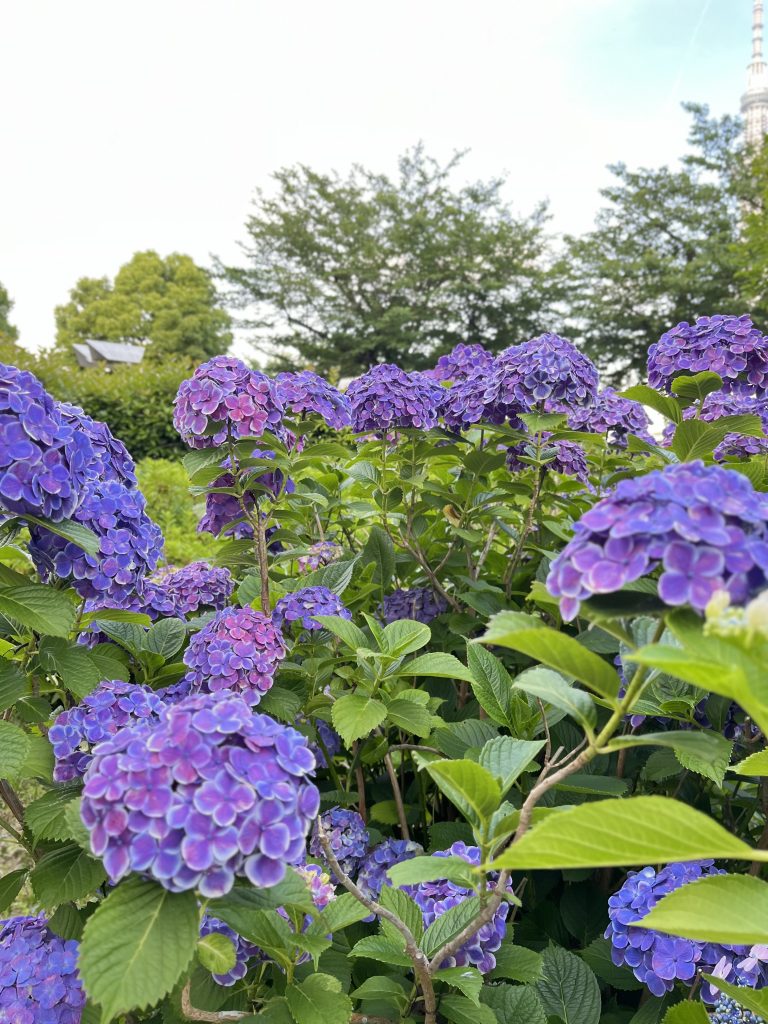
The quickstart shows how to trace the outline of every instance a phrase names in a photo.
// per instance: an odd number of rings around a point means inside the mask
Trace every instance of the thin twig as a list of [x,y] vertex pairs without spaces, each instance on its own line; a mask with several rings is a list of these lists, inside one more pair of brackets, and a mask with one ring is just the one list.
[[0,795],[17,821],[24,827],[25,823],[23,804],[14,790],[8,781],[4,779],[0,781]]
[[191,1002],[190,991],[190,982],[186,983],[181,995],[181,1011],[188,1020],[195,1021],[212,1022],[212,1024],[222,1024],[222,1022],[242,1020],[251,1015],[250,1012],[232,1011],[205,1011],[194,1007]]
[[391,786],[396,807],[402,839],[408,841],[410,840],[410,835],[405,808],[399,783],[389,751],[384,757],[384,762]]

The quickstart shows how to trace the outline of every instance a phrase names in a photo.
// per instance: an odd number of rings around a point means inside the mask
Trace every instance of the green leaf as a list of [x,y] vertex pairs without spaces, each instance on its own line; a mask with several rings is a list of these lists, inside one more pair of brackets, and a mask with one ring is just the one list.
[[464,966],[465,967],[453,967],[442,969],[436,972],[434,976],[435,981],[443,982],[456,988],[476,1006],[480,1006],[479,995],[483,985],[483,977],[477,968]]
[[62,903],[48,920],[48,927],[57,935],[67,940],[74,939],[78,941],[81,939],[84,926],[84,918],[72,903]]
[[89,624],[98,620],[112,622],[122,622],[133,623],[145,627],[151,627],[152,621],[148,615],[143,613],[118,609],[101,608],[91,612],[83,612],[80,617],[81,624]]
[[393,577],[395,565],[395,551],[393,541],[380,525],[374,524],[371,528],[367,541],[360,555],[360,561],[363,566],[373,561],[375,566],[373,579],[383,587],[387,586]]
[[18,664],[4,659],[0,659],[0,712],[6,711],[14,705],[16,701],[28,692],[28,686],[26,678]]
[[400,657],[418,650],[426,645],[431,640],[431,631],[428,626],[414,620],[406,619],[401,619],[390,623],[386,626],[381,635],[381,647],[382,651],[393,657]]
[[592,730],[597,720],[597,709],[589,694],[570,685],[559,673],[538,665],[518,675],[515,681],[515,687],[563,711],[572,717],[585,729]]
[[29,584],[0,589],[0,613],[41,635],[67,637],[74,628],[77,612],[75,606],[64,591],[57,591],[41,584]]
[[58,846],[44,855],[31,872],[30,879],[35,896],[44,907],[50,909],[64,902],[80,899],[92,893],[106,878],[106,873],[100,861],[94,859],[86,853],[76,844],[71,843],[63,846]]
[[354,958],[363,957],[397,966],[409,967],[413,964],[410,959],[403,951],[403,941],[396,942],[383,935],[372,935],[359,940],[348,954]]
[[157,884],[132,876],[116,887],[86,922],[78,958],[78,970],[89,997],[102,1008],[102,1022],[109,1021],[119,1014],[134,1009],[143,1009],[155,1003],[171,991],[191,963],[199,935],[199,914],[195,892],[171,893]]
[[642,920],[642,926],[687,938],[734,945],[765,944],[768,940],[768,884],[753,876],[729,874],[706,877],[681,887],[661,899]]
[[616,800],[603,800],[565,809],[544,818],[493,863],[493,868],[569,868],[626,866],[665,862],[717,858],[768,859],[768,853],[752,849],[706,815],[680,802],[660,796],[642,796]]
[[679,1003],[669,1009],[663,1019],[663,1024],[710,1024],[711,1020],[709,1015],[706,1009],[702,1003],[693,1001],[689,999]]
[[396,864],[387,870],[387,874],[393,886],[411,885],[434,880],[447,879],[463,887],[472,888],[477,880],[466,860],[457,856],[440,857],[426,856],[418,856]]
[[670,448],[681,461],[690,461],[710,455],[715,447],[730,433],[737,433],[760,437],[764,435],[760,417],[753,415],[725,416],[714,422],[705,422],[701,420],[689,420],[679,424],[676,429]]
[[607,984],[620,991],[637,991],[644,988],[643,983],[637,980],[631,970],[625,966],[616,966],[612,959],[610,942],[602,937],[595,939],[584,949],[578,953],[599,978]]
[[288,867],[284,879],[275,886],[257,889],[247,884],[237,884],[227,895],[210,901],[208,909],[212,915],[221,919],[236,931],[241,932],[248,927],[248,919],[255,911],[275,909],[282,906],[298,908],[308,912],[316,909],[312,901],[306,881],[292,869]]
[[[237,930],[241,936],[258,945],[267,955],[286,969],[293,963],[296,937],[289,924],[283,917],[266,910],[255,910],[246,915],[241,916]],[[229,924],[230,919],[224,918]]]
[[511,725],[510,712],[513,680],[500,660],[479,644],[467,644],[467,659],[474,693],[481,706],[492,720],[498,724],[507,727]]
[[432,957],[447,943],[460,934],[463,930],[477,915],[481,907],[479,897],[473,896],[450,908],[434,920],[426,930],[420,944],[427,957]]
[[236,965],[236,951],[232,940],[224,934],[214,932],[199,938],[197,946],[197,954],[202,966],[214,974],[225,974]]
[[447,994],[440,997],[439,1008],[440,1015],[453,1024],[498,1024],[498,1020],[492,1008],[481,1004],[463,995]]
[[[397,916],[408,928],[416,940],[420,940],[424,932],[422,911],[411,897],[400,889],[384,886],[381,891],[379,901],[383,907],[394,912]],[[388,922],[382,919],[381,924],[382,932],[387,938],[398,943],[400,949],[404,949],[404,939],[400,932]]]
[[66,520],[55,523],[42,517],[25,514],[23,518],[25,522],[36,525],[75,544],[88,554],[95,557],[99,554],[100,541],[94,532],[80,523],[72,520]]
[[768,1016],[768,989],[755,990],[744,986],[733,985],[710,975],[703,974],[702,978],[709,981],[718,989],[733,999],[741,1006],[763,1017]]
[[59,676],[63,684],[77,699],[81,700],[95,689],[104,678],[100,669],[92,658],[88,649],[59,637],[46,637],[41,641],[38,656],[40,668],[47,673],[54,673]]
[[641,385],[631,387],[620,392],[621,396],[635,400],[659,413],[660,415],[674,423],[679,424],[682,420],[682,407],[675,399],[664,395],[647,385]]
[[677,759],[683,767],[715,782],[718,786],[722,786],[734,746],[733,742],[713,733],[705,733],[714,740],[708,755],[703,755],[692,750],[682,749],[675,750]]
[[[54,764],[53,749],[46,736],[27,736],[28,744],[23,763],[19,772],[19,779],[37,779],[47,783],[51,782]],[[0,728],[0,749],[3,741],[2,731]],[[3,757],[0,753],[0,762]]]
[[524,654],[570,678],[578,680],[594,692],[610,701],[616,698],[620,687],[620,680],[614,669],[597,654],[583,646],[575,639],[546,626],[538,619],[521,613],[504,611],[492,617],[485,632],[479,642],[507,647]]
[[360,1000],[371,1000],[389,1002],[403,1011],[407,1005],[408,997],[401,983],[393,978],[381,975],[377,975],[368,978],[349,995],[353,998]]
[[743,775],[757,777],[768,776],[768,749],[755,753],[734,765],[730,766],[729,771]]
[[387,704],[387,719],[395,727],[419,737],[428,736],[432,730],[433,716],[426,707],[412,700],[401,698],[396,698]]
[[420,676],[457,679],[474,682],[474,677],[470,670],[455,656],[447,653],[431,652],[413,659],[398,670],[398,676]]
[[329,975],[313,974],[300,983],[289,985],[286,989],[286,996],[290,1010],[297,1024],[348,1024],[352,1009],[352,1003],[348,996],[341,991],[341,986],[338,980]]
[[43,840],[59,840],[69,838],[69,831],[66,823],[65,814],[68,804],[79,795],[82,787],[78,784],[56,787],[28,805],[25,812],[25,822],[36,842]]
[[529,741],[514,739],[508,736],[499,736],[488,741],[483,747],[479,756],[479,764],[492,774],[499,781],[502,797],[545,746],[545,740]]
[[626,781],[612,776],[604,776],[586,772],[572,774],[556,784],[554,788],[562,792],[571,792],[603,796],[622,796],[626,793],[627,787]]
[[710,371],[703,371],[693,375],[683,375],[673,380],[671,386],[673,394],[692,403],[696,401],[701,401],[710,393],[722,389],[722,379],[717,373]]
[[309,930],[325,933],[334,933],[363,920],[368,916],[368,910],[350,892],[344,892],[329,903],[320,914],[316,916]]
[[146,630],[133,622],[115,621],[96,619],[93,624],[95,629],[106,634],[112,640],[133,655],[137,655],[142,651],[146,634]]
[[542,956],[530,949],[505,941],[495,955],[496,961],[496,967],[488,974],[491,979],[505,978],[524,984],[529,984],[537,981],[542,977],[543,965]]
[[[722,760],[730,751],[732,744],[721,735],[706,731],[693,729],[664,732],[656,732],[616,737],[609,744],[611,750],[648,745],[669,748],[683,754],[714,761]],[[765,763],[768,769],[768,757]]]
[[439,788],[474,826],[482,827],[488,821],[501,802],[501,789],[492,774],[475,762],[464,759],[454,760],[435,761],[426,765],[426,769]]
[[286,723],[293,725],[301,709],[302,700],[298,694],[288,688],[274,685],[262,696],[259,706],[261,713],[266,713]]
[[542,955],[544,978],[536,984],[542,1004],[547,1014],[561,1018],[563,1024],[599,1024],[601,1013],[601,999],[599,986],[595,975],[585,962],[574,954],[556,946],[550,946]]
[[0,878],[0,913],[4,913],[9,908],[16,898],[24,884],[28,874],[27,869],[23,868],[12,871]]
[[181,620],[174,618],[168,618],[158,622],[150,628],[145,637],[143,643],[144,650],[155,653],[168,660],[174,656],[182,647],[186,636],[186,626]]
[[361,629],[348,620],[337,616],[316,615],[313,618],[334,635],[341,639],[343,643],[353,651],[369,646],[366,636]]
[[494,1010],[498,1024],[547,1024],[547,1017],[536,989],[533,985],[515,986],[501,984],[492,986],[485,986],[481,993],[481,1001]]
[[332,709],[332,723],[334,727],[348,746],[355,740],[368,735],[387,718],[387,707],[382,701],[370,698],[360,694],[349,694],[341,697],[334,702]]
[[28,735],[20,728],[11,722],[0,720],[0,777],[12,781],[18,778],[23,766],[30,747],[30,741]]

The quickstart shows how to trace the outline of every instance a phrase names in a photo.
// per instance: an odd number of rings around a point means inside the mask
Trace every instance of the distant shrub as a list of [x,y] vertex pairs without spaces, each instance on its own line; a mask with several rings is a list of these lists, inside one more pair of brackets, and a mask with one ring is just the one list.
[[146,458],[137,465],[137,475],[140,488],[146,498],[149,515],[161,527],[165,540],[164,558],[166,563],[181,566],[196,560],[211,558],[217,543],[210,535],[197,533],[197,526],[202,510],[190,494],[187,472],[180,463],[167,459]]

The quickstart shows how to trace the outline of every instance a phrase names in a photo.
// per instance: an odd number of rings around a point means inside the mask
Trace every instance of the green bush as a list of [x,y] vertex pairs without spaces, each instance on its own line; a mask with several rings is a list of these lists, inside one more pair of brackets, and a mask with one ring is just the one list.
[[189,483],[186,471],[180,463],[167,459],[154,459],[148,458],[137,465],[137,474],[140,488],[147,500],[148,512],[161,528],[165,539],[165,559],[168,564],[182,566],[199,559],[208,559],[212,557],[216,542],[210,535],[197,533],[197,524],[203,512],[202,502],[197,504],[189,492]]

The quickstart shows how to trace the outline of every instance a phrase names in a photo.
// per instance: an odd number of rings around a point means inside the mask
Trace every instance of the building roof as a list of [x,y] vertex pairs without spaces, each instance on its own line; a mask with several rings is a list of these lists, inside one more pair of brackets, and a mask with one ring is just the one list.
[[139,345],[103,341],[99,340],[86,339],[85,345],[99,358],[109,362],[137,364],[143,360],[144,348]]

